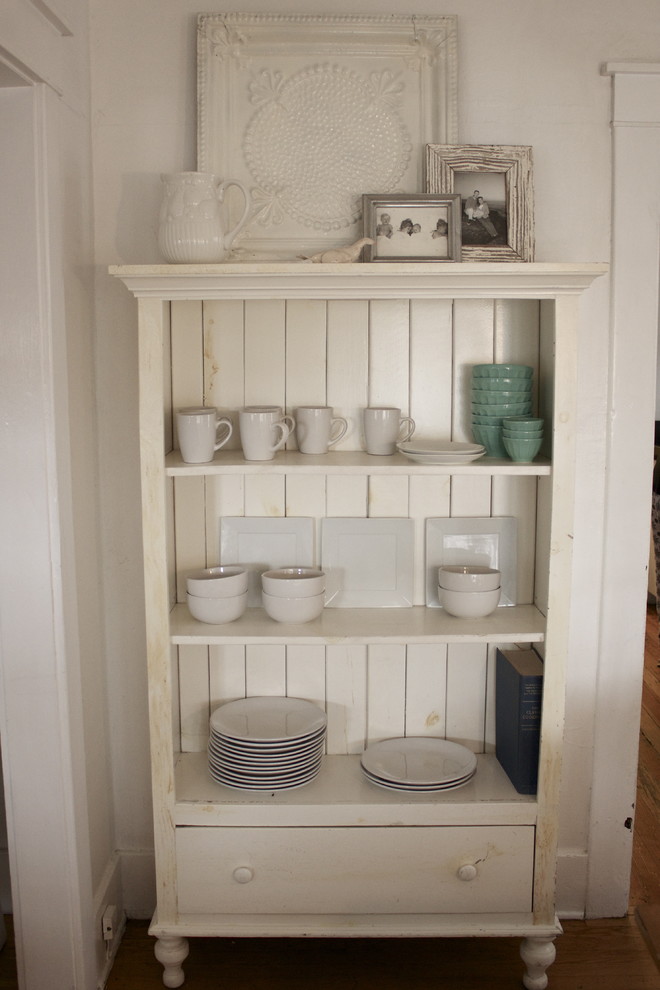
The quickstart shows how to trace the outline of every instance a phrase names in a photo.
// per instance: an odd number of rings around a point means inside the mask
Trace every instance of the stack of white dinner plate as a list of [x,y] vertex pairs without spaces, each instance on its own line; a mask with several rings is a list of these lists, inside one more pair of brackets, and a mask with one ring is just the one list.
[[426,737],[402,737],[383,740],[367,747],[361,758],[362,771],[368,779],[379,786],[396,790],[412,792],[434,792],[458,788],[469,782],[476,772],[477,760],[474,753],[460,744],[442,739]]
[[327,720],[325,712],[313,703],[301,699],[282,697],[252,697],[227,703],[214,711],[210,720],[210,736],[208,748],[209,771],[215,781],[228,787],[264,791],[283,790],[301,786],[312,780],[320,770],[325,740]]
[[406,457],[414,462],[422,464],[459,464],[468,463],[481,457],[487,452],[484,444],[432,439],[426,440],[419,438],[397,444],[398,450]]

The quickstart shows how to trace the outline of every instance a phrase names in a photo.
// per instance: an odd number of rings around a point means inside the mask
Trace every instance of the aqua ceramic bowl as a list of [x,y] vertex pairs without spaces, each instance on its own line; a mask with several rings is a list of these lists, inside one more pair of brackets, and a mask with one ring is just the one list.
[[472,425],[483,426],[494,426],[501,427],[503,422],[503,416],[489,416],[473,413],[471,419]]
[[511,431],[543,428],[545,420],[543,418],[521,415],[519,416],[507,416],[503,422],[503,426]]
[[472,379],[472,386],[473,390],[480,391],[484,390],[499,391],[529,392],[533,386],[532,380],[524,378],[512,378],[478,377]]
[[543,429],[536,429],[525,431],[511,431],[504,427],[502,429],[502,436],[512,439],[525,439],[529,440],[534,439],[540,439],[544,437]]
[[503,377],[510,378],[531,378],[533,374],[533,368],[529,366],[514,364],[481,364],[474,366],[472,371],[473,377],[478,378],[486,377],[499,378]]
[[473,413],[480,415],[495,416],[506,418],[517,415],[523,415],[527,413],[531,413],[531,402],[525,402],[521,403],[478,404],[478,407],[473,405],[472,409]]
[[481,390],[473,389],[471,393],[472,402],[474,406],[484,404],[519,402],[529,401],[530,393],[522,392]]
[[498,426],[486,426],[472,425],[472,431],[473,439],[484,446],[488,455],[494,457],[506,457],[506,451],[503,445],[501,433],[501,428]]
[[542,438],[526,440],[526,439],[503,438],[502,441],[504,447],[511,460],[520,463],[527,463],[533,461],[539,452],[543,441]]

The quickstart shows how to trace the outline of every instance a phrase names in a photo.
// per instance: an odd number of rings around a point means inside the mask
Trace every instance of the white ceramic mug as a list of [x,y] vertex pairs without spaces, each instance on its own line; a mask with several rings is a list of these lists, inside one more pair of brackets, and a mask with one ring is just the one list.
[[288,415],[283,415],[282,409],[277,406],[247,406],[239,412],[239,423],[241,443],[245,460],[263,461],[273,459],[275,452],[284,446],[290,434],[295,428],[295,419]]
[[343,438],[348,428],[348,422],[344,417],[334,417],[332,407],[322,406],[301,406],[296,409],[296,436],[299,450],[306,454],[326,454],[329,447],[333,446]]
[[415,421],[409,417],[401,417],[401,409],[394,407],[369,407],[364,410],[364,428],[365,448],[368,454],[383,455],[395,454],[396,444],[411,439],[415,429]]
[[[182,457],[186,463],[205,463],[213,460],[214,453],[227,443],[233,432],[232,421],[226,417],[220,418],[216,409],[212,407],[187,407],[176,411],[177,436]],[[222,428],[225,434],[220,437]]]

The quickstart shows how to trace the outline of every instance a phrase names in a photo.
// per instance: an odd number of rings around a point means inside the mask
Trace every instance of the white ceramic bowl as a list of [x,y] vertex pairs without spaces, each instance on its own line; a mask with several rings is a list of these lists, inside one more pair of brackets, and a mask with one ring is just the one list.
[[501,593],[501,588],[489,591],[456,591],[438,587],[438,594],[440,603],[449,614],[459,617],[473,618],[487,616],[498,606]]
[[187,598],[189,610],[192,616],[200,621],[213,624],[219,624],[234,621],[242,615],[246,608],[248,595],[247,591],[242,594],[229,597],[209,598],[195,596],[188,594]]
[[206,598],[232,597],[246,593],[248,586],[248,570],[238,565],[220,565],[213,567],[199,570],[189,573],[186,577],[186,584],[187,592],[195,597]]
[[269,617],[279,622],[296,623],[302,623],[310,621],[318,617],[322,612],[325,602],[325,593],[304,597],[284,597],[271,595],[262,591],[262,599],[264,608]]
[[320,569],[309,567],[286,567],[267,571],[262,574],[262,588],[265,593],[277,597],[302,598],[320,595],[325,591],[325,573]]
[[500,589],[501,579],[501,572],[497,569],[479,565],[444,565],[438,569],[438,583],[440,587],[446,590],[481,592]]

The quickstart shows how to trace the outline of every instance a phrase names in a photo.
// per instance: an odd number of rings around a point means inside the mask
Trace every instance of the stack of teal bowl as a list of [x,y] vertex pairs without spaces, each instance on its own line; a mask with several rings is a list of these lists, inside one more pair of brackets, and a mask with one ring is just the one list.
[[532,380],[533,370],[531,366],[511,364],[481,364],[473,366],[471,395],[472,417],[472,430],[474,441],[485,446],[488,456],[505,458],[509,455],[504,443],[503,430],[503,420],[507,418],[532,416]]
[[502,426],[502,440],[504,448],[511,459],[516,462],[525,463],[533,461],[542,447],[544,419],[527,416],[505,417]]

